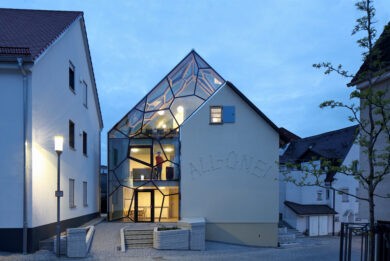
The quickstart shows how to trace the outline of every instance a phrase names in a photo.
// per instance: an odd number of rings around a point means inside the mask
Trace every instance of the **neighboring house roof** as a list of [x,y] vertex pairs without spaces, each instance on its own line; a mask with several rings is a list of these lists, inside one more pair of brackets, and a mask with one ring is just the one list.
[[335,211],[327,205],[323,204],[324,205],[306,204],[300,204],[293,202],[289,201],[285,201],[284,204],[288,207],[295,213],[298,215],[330,215],[337,214],[337,212]]
[[0,8],[0,56],[20,56],[21,53],[25,56],[31,56],[32,60],[36,60],[75,20],[83,15],[83,12],[67,11],[30,10],[20,9],[8,9]]
[[302,157],[306,155],[317,155],[329,159],[340,160],[344,160],[348,153],[356,137],[358,125],[353,126],[313,136],[297,140],[292,140],[291,143],[285,152],[280,158],[280,163],[286,163],[290,162],[292,163],[301,161]]
[[300,137],[286,129],[282,127],[280,127],[279,130],[280,139],[284,141],[285,143],[289,143],[290,141],[295,140],[301,139]]
[[57,41],[76,20],[81,19],[82,32],[86,49],[86,54],[88,62],[95,98],[100,127],[103,128],[103,122],[102,117],[94,73],[83,16],[83,12],[77,11],[62,11],[42,10],[20,9],[12,9],[0,8],[0,58],[5,59],[23,58],[24,60],[36,62],[39,57],[52,45]]
[[[379,61],[379,63],[374,62],[372,70],[375,73],[383,71],[390,70],[390,21],[384,28],[383,32],[377,40],[374,45],[374,52],[378,52],[378,54],[374,54],[372,59],[375,61]],[[358,71],[355,76],[347,86],[352,86],[364,81],[364,77],[363,73],[368,71],[368,62],[366,59]]]

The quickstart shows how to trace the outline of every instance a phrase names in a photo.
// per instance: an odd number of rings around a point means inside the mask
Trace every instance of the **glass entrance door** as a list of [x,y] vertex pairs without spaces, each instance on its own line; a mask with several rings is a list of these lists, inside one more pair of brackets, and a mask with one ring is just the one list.
[[135,199],[135,222],[153,222],[154,220],[154,190],[136,190]]

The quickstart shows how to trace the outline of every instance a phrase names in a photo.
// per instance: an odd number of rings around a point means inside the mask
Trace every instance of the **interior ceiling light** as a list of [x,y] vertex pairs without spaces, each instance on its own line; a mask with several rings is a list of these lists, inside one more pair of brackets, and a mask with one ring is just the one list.
[[139,149],[137,148],[131,148],[131,152],[139,152]]
[[158,111],[159,116],[160,115],[164,115],[165,111]]
[[185,110],[184,109],[183,106],[178,106],[177,109],[178,112],[181,113]]

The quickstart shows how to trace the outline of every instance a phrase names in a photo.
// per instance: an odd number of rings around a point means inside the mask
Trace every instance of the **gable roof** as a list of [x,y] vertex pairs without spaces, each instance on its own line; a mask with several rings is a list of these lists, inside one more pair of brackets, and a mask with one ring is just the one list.
[[12,9],[0,8],[0,56],[29,56],[32,60],[36,60],[76,19],[83,16],[83,12],[73,11],[59,11],[39,10],[17,9]]
[[[223,86],[227,85],[237,94],[258,114],[278,132],[276,125],[265,116],[248,98],[231,83],[224,80],[195,50],[191,50],[189,54],[182,59],[152,90],[117,123],[113,127],[108,133],[109,137],[131,137],[139,135],[147,129],[154,128],[155,121],[161,116],[174,122],[179,126],[183,123],[200,107]],[[178,119],[175,115],[175,109],[178,109],[179,103],[183,110],[187,110],[183,119]]]
[[281,139],[287,143],[291,141],[292,140],[297,140],[302,138],[293,133],[283,127],[280,127],[279,129],[280,139]]
[[[379,64],[373,64],[372,71],[375,73],[383,71],[390,70],[390,21],[384,28],[382,33],[375,43],[373,48],[375,52],[379,53],[373,55],[373,59],[379,61]],[[368,71],[368,62],[366,59],[359,69],[355,76],[347,86],[352,86],[364,81],[364,73]]]
[[325,158],[330,159],[339,159],[344,160],[348,153],[355,139],[358,128],[358,124],[353,126],[349,127],[313,136],[298,140],[292,140],[290,145],[283,155],[280,158],[280,163],[296,162],[300,160],[304,155],[318,155]]
[[52,45],[59,39],[62,34],[76,21],[80,18],[83,40],[85,45],[86,55],[92,82],[95,101],[100,127],[103,128],[103,122],[92,62],[86,30],[82,12],[78,11],[62,11],[42,10],[20,9],[14,9],[0,8],[0,57],[7,60],[13,58],[22,58],[29,63],[31,61],[36,62],[39,57]]
[[255,105],[236,87],[230,82],[228,81],[225,83],[230,87],[231,87],[233,91],[245,101],[254,111],[270,125],[275,131],[279,133],[279,129],[264,113]]
[[284,204],[288,207],[295,213],[298,215],[330,215],[337,214],[337,212],[335,211],[327,205],[321,204],[322,205],[310,204],[300,204],[293,202],[289,201],[285,201]]
[[[159,83],[146,94],[144,98],[131,109],[108,133],[110,137],[130,137],[139,135],[146,130],[155,128],[155,121],[160,118],[164,118],[179,126],[188,118],[222,86],[225,84],[225,80],[203,59],[192,49]],[[175,117],[175,113],[179,106],[186,115],[182,120]],[[187,103],[189,106],[182,106]]]

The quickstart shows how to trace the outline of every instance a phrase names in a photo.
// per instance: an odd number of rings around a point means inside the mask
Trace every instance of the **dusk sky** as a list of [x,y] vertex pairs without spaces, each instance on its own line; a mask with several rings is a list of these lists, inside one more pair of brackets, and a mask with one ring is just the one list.
[[[102,164],[106,163],[107,131],[118,121],[193,48],[223,77],[233,83],[279,127],[284,127],[302,137],[309,136],[352,125],[348,121],[346,112],[338,110],[320,109],[319,105],[322,101],[331,99],[347,101],[350,90],[346,86],[348,80],[336,75],[325,76],[321,70],[312,68],[313,62],[330,61],[336,64],[342,64],[354,74],[361,64],[361,49],[355,44],[360,35],[351,36],[355,21],[362,13],[357,11],[352,0],[316,0],[208,1],[204,0],[190,1],[110,1],[96,0],[92,1],[14,0],[1,0],[0,7],[11,8],[64,10],[83,11],[85,19],[105,129],[102,133]],[[390,21],[390,0],[378,0],[374,2],[377,11],[376,15],[378,35],[382,32],[384,25]]]

